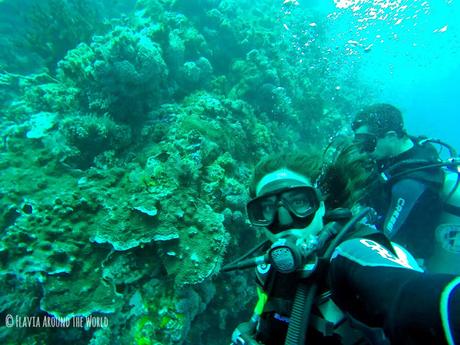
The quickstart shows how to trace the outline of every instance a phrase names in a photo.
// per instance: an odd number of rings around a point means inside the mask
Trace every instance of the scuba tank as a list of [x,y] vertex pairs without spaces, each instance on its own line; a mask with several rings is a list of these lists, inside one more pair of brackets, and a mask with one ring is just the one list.
[[445,177],[442,189],[440,192],[443,203],[443,210],[440,217],[440,221],[435,231],[435,242],[433,255],[427,262],[427,269],[432,272],[443,273],[460,274],[460,172],[446,169],[445,173]]
[[438,225],[435,230],[435,239],[433,255],[426,260],[425,266],[428,271],[435,273],[441,273],[460,274],[460,160],[455,149],[451,146],[437,139],[431,139],[425,138],[417,142],[420,146],[427,142],[440,145],[448,149],[450,156],[447,160],[434,162],[419,160],[409,160],[400,162],[390,167],[381,175],[385,183],[389,183],[392,180],[414,172],[435,168],[442,168],[444,175],[444,180],[442,186],[439,191],[440,200],[442,203],[442,211]]

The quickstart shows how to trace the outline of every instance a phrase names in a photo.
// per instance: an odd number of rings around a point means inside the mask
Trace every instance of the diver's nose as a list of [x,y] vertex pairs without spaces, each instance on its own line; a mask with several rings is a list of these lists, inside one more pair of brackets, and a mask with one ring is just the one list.
[[288,225],[292,223],[293,221],[293,220],[289,212],[284,206],[280,206],[278,209],[278,216],[279,224],[282,225]]

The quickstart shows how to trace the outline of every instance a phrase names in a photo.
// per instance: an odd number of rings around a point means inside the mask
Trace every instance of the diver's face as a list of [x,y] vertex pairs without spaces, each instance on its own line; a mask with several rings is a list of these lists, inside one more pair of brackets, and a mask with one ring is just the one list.
[[387,132],[383,137],[379,137],[369,131],[368,125],[364,125],[354,130],[355,136],[354,140],[361,148],[362,152],[367,152],[373,159],[378,160],[384,159],[392,156],[399,145],[397,139],[396,133],[392,131]]
[[362,152],[366,152],[372,155],[375,151],[377,147],[378,143],[378,137],[374,134],[369,132],[368,126],[364,125],[354,130],[354,142],[359,146],[360,146]]
[[271,239],[277,239],[289,235],[294,235],[298,237],[303,237],[313,232],[319,231],[322,227],[322,218],[324,214],[324,204],[320,199],[318,191],[313,187],[311,181],[307,177],[285,169],[280,169],[265,176],[258,184],[256,193],[257,197],[249,202],[247,206],[248,216],[252,224],[258,226],[263,226],[268,229],[268,234]]
[[377,141],[376,147],[373,153],[372,152],[372,157],[377,160],[381,160],[392,156],[394,151],[398,144],[395,140],[395,136],[391,135],[389,131],[383,138],[379,138]]

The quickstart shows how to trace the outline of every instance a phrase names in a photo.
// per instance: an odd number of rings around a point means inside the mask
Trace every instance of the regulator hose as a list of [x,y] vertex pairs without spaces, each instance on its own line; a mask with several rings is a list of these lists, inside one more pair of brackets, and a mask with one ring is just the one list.
[[[314,276],[308,278],[308,280],[299,282],[294,300],[293,306],[291,312],[287,335],[285,341],[285,345],[305,345],[306,334],[309,323],[310,315],[319,285],[317,280]],[[363,218],[370,212],[370,208],[366,207],[348,222],[342,228],[332,242],[328,245],[322,258],[322,259],[329,260],[335,248],[344,238],[349,231]]]
[[285,345],[294,345],[305,344],[306,335],[311,311],[318,287],[317,283],[310,284],[307,282],[300,282],[297,288],[293,306],[291,313],[290,321],[286,338]]

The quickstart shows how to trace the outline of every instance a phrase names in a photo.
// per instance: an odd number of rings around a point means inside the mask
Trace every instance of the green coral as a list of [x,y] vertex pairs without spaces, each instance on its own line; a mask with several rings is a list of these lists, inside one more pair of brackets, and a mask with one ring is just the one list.
[[68,318],[75,316],[88,316],[92,314],[110,314],[115,312],[122,307],[122,296],[116,293],[114,287],[102,281],[100,276],[92,268],[80,273],[74,273],[70,276],[53,276],[48,278],[46,282],[44,295],[40,304],[40,308],[55,317]]
[[[160,203],[160,208],[169,210],[169,212],[160,212],[158,216],[159,220],[159,225],[155,231],[159,236],[156,242],[160,258],[168,274],[173,277],[177,285],[196,284],[216,274],[222,262],[222,255],[225,251],[228,241],[228,235],[223,226],[223,216],[213,211],[211,207],[189,195],[180,192]],[[173,234],[177,234],[177,238],[167,238]]]
[[[137,247],[143,243],[150,243],[158,233],[155,229],[158,222],[155,218],[137,211],[133,207],[128,204],[122,205],[113,204],[112,208],[91,233],[90,240],[96,243],[108,243],[112,245],[115,250],[122,251]],[[110,205],[108,201],[105,205]]]
[[[295,150],[313,142],[320,144],[345,121],[340,109],[348,112],[359,103],[340,98],[328,102],[335,81],[334,76],[326,74],[327,62],[316,62],[317,51],[298,44],[305,36],[285,32],[278,4],[204,0],[146,0],[136,2],[136,12],[110,22],[106,29],[73,45],[59,64],[57,77],[45,73],[23,76],[1,71],[0,84],[9,97],[2,97],[5,119],[0,125],[2,136],[0,155],[2,178],[0,182],[0,224],[3,235],[0,241],[0,267],[2,271],[2,313],[70,315],[109,315],[110,329],[86,330],[75,329],[68,333],[45,330],[23,330],[13,339],[12,332],[0,331],[0,338],[28,344],[61,342],[76,344],[224,344],[230,332],[254,301],[251,274],[217,276],[224,259],[231,261],[263,239],[261,233],[250,227],[244,213],[248,183],[253,164],[266,154],[282,149]],[[282,46],[276,42],[287,35],[289,43]],[[301,46],[303,63],[299,62],[296,48]],[[16,92],[19,98],[9,100]]]
[[85,169],[94,164],[95,157],[107,150],[119,151],[127,147],[132,142],[132,133],[131,128],[126,125],[115,123],[109,116],[98,117],[90,115],[82,115],[78,114],[63,120],[60,126],[60,130],[73,152],[68,154],[63,160],[67,163]]
[[107,113],[118,121],[129,123],[134,126],[139,124],[153,106],[158,104],[164,94],[163,87],[166,83],[168,70],[162,56],[162,50],[159,44],[155,43],[148,35],[148,30],[137,32],[127,26],[117,26],[106,35],[93,38],[91,45],[81,44],[74,50],[70,51],[58,65],[58,78],[80,89],[79,94],[80,105],[85,109],[102,115]]
[[99,8],[89,1],[85,0],[47,0],[45,1],[34,1],[30,9],[25,16],[28,23],[25,39],[26,44],[44,60],[46,65],[50,71],[54,71],[57,62],[64,57],[67,51],[74,48],[77,44],[83,41],[89,41],[94,34],[105,29],[106,25],[103,19],[103,15],[99,12]]

